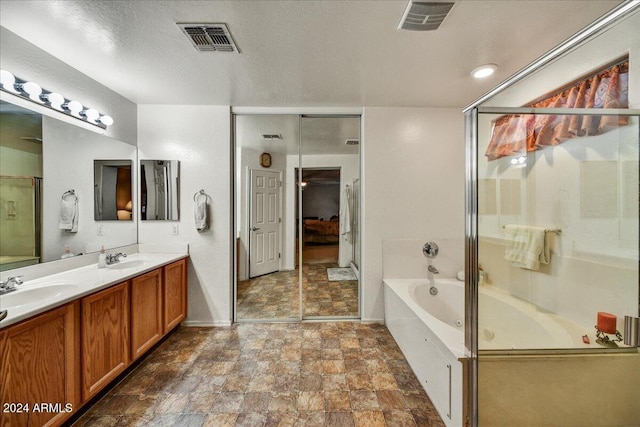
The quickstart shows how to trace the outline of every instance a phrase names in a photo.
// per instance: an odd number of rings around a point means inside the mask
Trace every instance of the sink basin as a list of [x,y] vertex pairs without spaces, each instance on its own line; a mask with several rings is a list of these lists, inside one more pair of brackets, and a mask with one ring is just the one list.
[[137,259],[139,260],[135,260],[123,261],[107,266],[107,268],[112,269],[124,269],[135,268],[144,266],[147,262],[144,260]]
[[59,283],[53,283],[32,287],[19,288],[15,291],[6,294],[0,295],[0,306],[3,310],[11,308],[22,308],[33,305],[39,305],[58,298],[64,294],[76,290],[79,285],[63,282]]

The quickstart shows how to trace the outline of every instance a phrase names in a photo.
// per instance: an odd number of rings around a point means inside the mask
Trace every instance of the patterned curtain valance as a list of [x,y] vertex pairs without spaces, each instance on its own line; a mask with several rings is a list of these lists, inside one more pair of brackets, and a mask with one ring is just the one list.
[[[599,134],[616,127],[628,125],[628,117],[575,115],[553,115],[515,114],[501,117],[494,122],[491,139],[485,154],[489,161],[506,156],[520,155],[525,151],[534,151],[550,145],[557,145],[573,137]],[[629,62],[627,60],[581,81],[562,91],[540,101],[530,104],[531,108],[628,108],[628,72]]]

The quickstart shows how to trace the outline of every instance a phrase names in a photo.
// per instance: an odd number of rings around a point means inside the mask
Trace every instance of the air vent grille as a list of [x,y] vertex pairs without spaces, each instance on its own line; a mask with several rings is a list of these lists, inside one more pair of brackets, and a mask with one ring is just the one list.
[[262,137],[266,140],[281,140],[283,139],[281,134],[262,134]]
[[359,140],[357,139],[347,139],[345,142],[346,145],[359,145]]
[[438,29],[455,3],[431,2],[418,2],[410,0],[397,29],[416,31],[432,31]]
[[188,38],[194,47],[201,52],[233,52],[240,53],[225,24],[182,24],[178,23],[177,25]]

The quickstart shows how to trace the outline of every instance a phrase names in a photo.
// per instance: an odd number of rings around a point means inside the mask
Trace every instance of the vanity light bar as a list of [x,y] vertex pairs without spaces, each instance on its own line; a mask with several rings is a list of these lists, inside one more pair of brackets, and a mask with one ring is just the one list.
[[11,94],[68,115],[103,129],[105,129],[113,124],[113,117],[106,115],[101,115],[97,110],[85,107],[80,102],[73,100],[69,100],[60,94],[43,89],[36,83],[16,78],[13,74],[5,70],[0,70],[0,89]]

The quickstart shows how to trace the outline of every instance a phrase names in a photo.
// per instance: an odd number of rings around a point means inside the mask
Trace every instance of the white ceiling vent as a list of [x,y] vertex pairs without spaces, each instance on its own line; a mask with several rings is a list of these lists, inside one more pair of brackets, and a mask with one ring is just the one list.
[[359,139],[347,139],[345,142],[346,145],[359,145]]
[[268,140],[281,140],[283,139],[281,134],[262,134],[263,139]]
[[430,31],[438,29],[453,6],[454,2],[423,2],[410,0],[398,26],[398,30],[425,31]]
[[190,24],[178,23],[177,25],[188,38],[196,49],[201,52],[221,52],[240,53],[225,24]]

